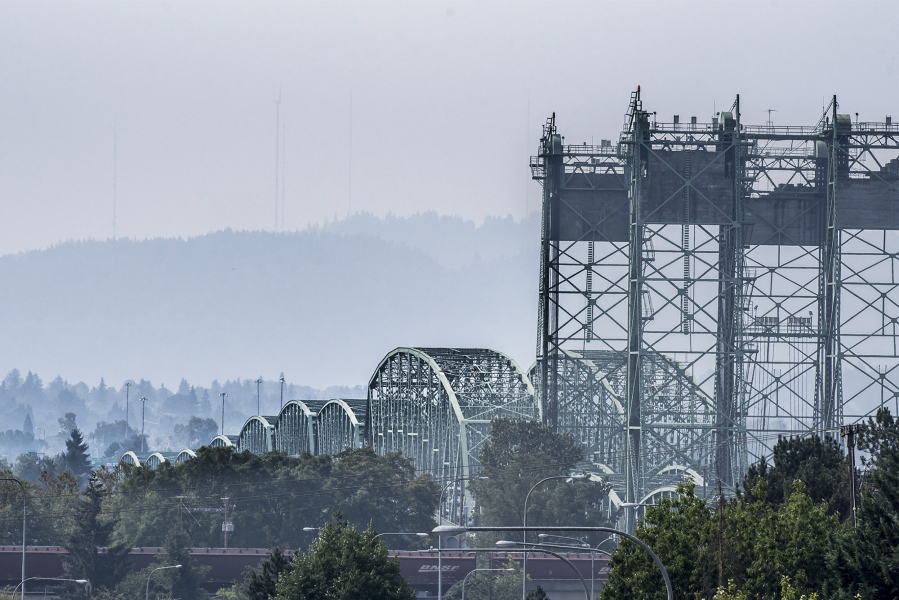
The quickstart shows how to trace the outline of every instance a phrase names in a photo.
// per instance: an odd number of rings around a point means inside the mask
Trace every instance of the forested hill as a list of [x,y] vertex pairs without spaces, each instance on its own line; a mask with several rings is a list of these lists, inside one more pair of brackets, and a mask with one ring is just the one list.
[[124,379],[146,377],[172,385],[184,377],[195,383],[261,375],[274,380],[282,370],[291,382],[319,387],[365,384],[384,353],[399,345],[490,347],[507,352],[527,366],[534,353],[539,234],[539,220],[490,219],[481,226],[458,219],[427,214],[404,219],[361,215],[296,233],[222,231],[195,238],[65,242],[48,249],[0,257],[0,332],[0,370],[38,371],[46,381],[57,375],[96,386],[101,376],[117,388]]

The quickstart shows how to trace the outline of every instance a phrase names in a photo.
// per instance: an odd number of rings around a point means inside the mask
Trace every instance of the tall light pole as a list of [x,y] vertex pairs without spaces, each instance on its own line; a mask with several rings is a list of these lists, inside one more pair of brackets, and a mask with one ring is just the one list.
[[153,570],[148,577],[146,588],[146,594],[145,598],[148,600],[149,598],[149,586],[150,580],[152,576],[155,572],[159,570],[170,569],[174,568],[177,569],[183,566],[179,564],[177,565],[159,567]]
[[[13,478],[0,478],[0,481],[16,482],[21,488],[23,500],[23,505],[22,548],[22,580],[20,584],[22,587],[22,599],[24,600],[24,595],[25,591],[24,586],[24,582],[26,581],[25,574],[26,544],[26,491],[23,483],[19,479]],[[11,597],[12,598],[16,597],[14,592]]]
[[[524,529],[522,535],[524,542],[527,542],[527,508],[530,495],[538,486],[547,481],[558,479],[569,479],[574,481],[588,479],[584,473],[579,475],[570,475],[552,476],[542,479],[533,485],[526,496],[523,513],[523,523]],[[522,592],[522,600],[526,600],[527,576],[527,553],[525,553],[523,558],[522,573],[523,571]]]
[[228,395],[224,392],[221,392],[220,395],[222,398],[222,406],[221,429],[221,435],[225,436],[224,435],[224,429],[225,407],[225,397]]
[[257,385],[257,416],[261,415],[260,387],[262,382],[262,378],[260,376],[255,382]]
[[515,570],[511,568],[481,568],[479,569],[474,569],[465,575],[463,582],[461,594],[461,600],[465,600],[465,587],[467,579],[470,575],[477,572],[489,571],[493,571],[510,572]]
[[123,440],[127,440],[129,424],[129,414],[130,390],[131,382],[125,382],[126,392],[126,411],[125,428],[124,433]]
[[142,428],[141,432],[142,452],[146,452],[145,426],[145,406],[148,399],[145,397],[141,397],[140,400],[142,404]]
[[62,581],[73,582],[84,585],[90,585],[89,580],[81,579],[55,578],[45,577],[29,577],[18,584],[12,593],[11,598],[14,598],[19,586],[22,586],[22,594],[24,597],[24,582],[29,580]]
[[284,389],[285,379],[283,375],[279,378],[280,384],[280,399],[281,409],[283,410],[284,403],[283,400]]
[[[441,492],[438,503],[438,526],[442,518],[442,507],[443,497],[449,486],[460,481],[464,481],[467,478],[456,478],[446,483]],[[442,600],[442,553],[438,551],[438,600]],[[486,476],[479,476],[475,479],[482,480],[487,480],[490,478]],[[441,539],[438,537],[438,550],[441,546]],[[460,510],[460,526],[461,524],[461,512]]]

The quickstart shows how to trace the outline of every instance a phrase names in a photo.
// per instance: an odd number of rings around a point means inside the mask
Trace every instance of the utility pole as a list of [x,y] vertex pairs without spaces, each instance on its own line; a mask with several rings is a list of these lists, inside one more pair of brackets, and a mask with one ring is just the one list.
[[724,568],[723,553],[723,526],[724,528],[723,517],[724,507],[725,503],[721,485],[721,481],[719,477],[719,495],[718,518],[718,588],[721,589],[725,586]]
[[126,389],[126,409],[125,430],[123,438],[125,440],[127,440],[129,425],[129,415],[130,409],[129,405],[130,397],[130,389],[131,383],[126,381],[125,385]]
[[849,469],[850,499],[850,522],[854,530],[857,525],[856,517],[857,505],[856,478],[855,455],[855,435],[860,429],[860,424],[852,424],[839,427],[841,437],[846,437],[848,455]]
[[228,547],[228,542],[229,532],[233,530],[233,524],[229,520],[229,498],[227,497],[220,498],[224,501],[224,520],[222,528],[224,535],[224,548],[227,549]]
[[140,400],[142,403],[142,427],[141,434],[142,452],[146,452],[146,447],[144,431],[145,433],[145,406],[148,399],[145,397],[141,397]]
[[225,397],[228,395],[224,392],[221,392],[220,395],[222,398],[222,406],[221,429],[221,435],[224,435],[224,429],[225,407]]

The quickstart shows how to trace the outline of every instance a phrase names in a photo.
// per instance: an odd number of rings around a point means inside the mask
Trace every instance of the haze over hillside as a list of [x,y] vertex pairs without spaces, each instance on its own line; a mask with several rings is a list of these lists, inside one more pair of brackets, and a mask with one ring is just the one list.
[[274,380],[282,370],[291,382],[323,388],[332,385],[364,385],[384,353],[399,345],[491,347],[510,354],[526,367],[534,357],[539,235],[539,220],[488,219],[483,225],[431,213],[407,218],[379,218],[362,214],[302,232],[280,234],[226,230],[190,239],[71,241],[43,250],[1,257],[0,324],[5,342],[0,349],[0,370],[38,371],[47,382],[55,376],[96,386],[101,376],[114,386],[131,377],[144,377],[174,385],[183,377],[196,384],[261,374]]

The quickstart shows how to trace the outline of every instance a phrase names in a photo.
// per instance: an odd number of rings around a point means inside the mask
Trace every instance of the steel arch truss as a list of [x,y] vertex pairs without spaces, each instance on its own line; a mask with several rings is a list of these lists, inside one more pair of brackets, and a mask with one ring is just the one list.
[[347,449],[361,448],[365,437],[365,415],[368,403],[349,400],[334,399],[327,402],[318,412],[317,421],[319,440],[318,454],[335,455]]
[[448,485],[445,502],[440,508],[440,520],[458,523],[462,518],[466,480],[477,473],[479,449],[488,438],[490,421],[494,418],[534,419],[541,415],[530,381],[514,361],[501,353],[484,349],[396,348],[382,360],[369,382],[369,428],[367,434],[371,447],[380,454],[398,451],[413,459],[417,471],[431,474],[437,481]]
[[277,419],[275,426],[275,444],[278,451],[283,452],[291,456],[298,456],[304,452],[317,453],[315,425],[316,415],[316,409],[311,403],[298,400],[292,400],[283,407]]
[[269,416],[252,416],[246,422],[242,428],[238,437],[237,448],[238,452],[248,451],[255,454],[263,454],[274,450],[274,426],[272,423],[276,422],[277,417]]

